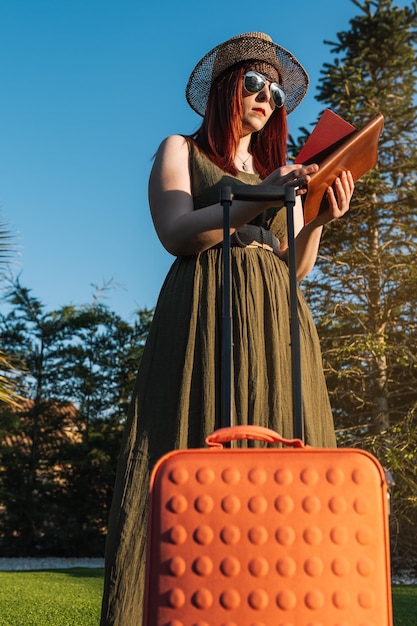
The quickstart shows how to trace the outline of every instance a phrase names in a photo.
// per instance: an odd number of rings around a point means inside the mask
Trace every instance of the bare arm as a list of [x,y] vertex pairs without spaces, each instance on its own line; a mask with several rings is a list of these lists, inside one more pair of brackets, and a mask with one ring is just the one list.
[[[164,247],[173,255],[197,254],[223,241],[223,210],[220,202],[194,211],[190,180],[188,144],[182,136],[174,135],[167,138],[160,146],[151,172],[149,184],[149,199],[152,216],[156,231]],[[317,165],[303,166],[289,166],[278,169],[265,179],[262,184],[269,184],[296,186],[306,184],[309,180],[309,174],[317,170]],[[266,202],[260,203],[240,201],[235,200],[232,204],[230,213],[231,233],[249,222],[257,215],[274,204]],[[297,181],[293,175],[297,169]]]

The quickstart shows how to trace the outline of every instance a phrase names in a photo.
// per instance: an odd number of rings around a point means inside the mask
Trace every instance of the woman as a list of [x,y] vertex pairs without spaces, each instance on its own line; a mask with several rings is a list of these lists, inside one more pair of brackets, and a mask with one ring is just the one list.
[[[286,115],[296,107],[306,92],[309,78],[297,60],[263,33],[251,33],[232,38],[210,51],[194,68],[186,89],[187,100],[194,110],[205,117],[199,130],[192,136],[171,135],[160,145],[149,181],[149,201],[155,228],[164,247],[176,257],[161,291],[134,391],[120,457],[106,551],[106,579],[101,623],[122,626],[141,623],[145,552],[148,473],[157,459],[174,448],[202,447],[205,437],[220,425],[220,382],[222,262],[222,208],[219,202],[219,187],[228,184],[259,184],[296,187],[299,193],[294,214],[297,243],[297,279],[302,279],[314,267],[323,225],[347,212],[354,187],[350,173],[344,173],[327,192],[328,209],[304,227],[301,197],[318,165],[285,165],[287,138]],[[287,438],[292,438],[291,360],[288,300],[289,294],[285,209],[272,202],[258,203],[235,201],[231,205],[234,392],[234,407],[237,423],[268,426]],[[299,295],[303,403],[306,443],[316,446],[335,446],[335,437],[316,331],[304,299]]]

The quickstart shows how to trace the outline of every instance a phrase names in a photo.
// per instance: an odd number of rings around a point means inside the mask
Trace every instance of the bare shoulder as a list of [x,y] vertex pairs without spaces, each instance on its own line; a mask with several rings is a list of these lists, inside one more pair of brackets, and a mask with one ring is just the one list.
[[[153,201],[155,195],[165,191],[181,189],[189,193],[190,185],[189,162],[188,142],[184,136],[178,135],[171,135],[162,141],[156,154],[149,180],[149,189],[150,197]],[[165,198],[163,203],[166,204]]]
[[188,143],[186,139],[183,135],[179,135],[171,135],[165,138],[161,143],[158,149],[157,153],[157,157],[163,157],[181,153],[188,154]]

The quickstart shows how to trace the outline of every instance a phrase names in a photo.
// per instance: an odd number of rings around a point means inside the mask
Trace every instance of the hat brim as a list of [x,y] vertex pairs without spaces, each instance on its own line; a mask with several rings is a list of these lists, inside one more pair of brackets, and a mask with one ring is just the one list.
[[272,41],[269,36],[262,33],[249,33],[234,37],[210,50],[197,64],[191,74],[186,87],[186,99],[192,109],[200,115],[204,116],[211,87],[215,80],[226,70],[239,62],[250,61],[260,61],[265,62],[275,67],[279,74],[281,85],[286,95],[285,107],[288,114],[294,110],[304,97],[308,89],[309,79],[307,72],[295,57],[286,49]]

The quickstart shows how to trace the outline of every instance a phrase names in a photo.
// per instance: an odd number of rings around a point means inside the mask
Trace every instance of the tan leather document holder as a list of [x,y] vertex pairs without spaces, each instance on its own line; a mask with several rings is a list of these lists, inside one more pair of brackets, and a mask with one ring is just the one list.
[[[306,225],[319,214],[327,187],[331,186],[339,175],[344,171],[350,170],[355,182],[376,165],[377,159],[378,142],[383,128],[384,118],[381,113],[376,116],[362,128],[358,130],[327,109],[310,136],[297,158],[297,163],[316,163],[320,164],[320,170],[311,176],[307,193],[303,196],[304,214],[304,221]],[[329,141],[329,137],[325,130],[329,128],[329,122],[334,122],[333,127],[338,135],[337,140],[333,135],[333,142],[323,149],[323,142]],[[323,119],[321,130],[320,124]]]

